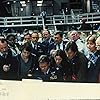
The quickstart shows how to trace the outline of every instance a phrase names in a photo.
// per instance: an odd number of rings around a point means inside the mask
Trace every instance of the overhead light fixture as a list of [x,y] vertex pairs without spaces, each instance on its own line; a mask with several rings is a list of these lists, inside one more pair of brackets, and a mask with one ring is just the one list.
[[21,4],[25,4],[25,1],[20,1]]
[[27,5],[24,3],[22,3],[22,6],[25,7]]
[[26,1],[29,3],[30,1],[31,0]]
[[40,3],[38,3],[37,6],[42,6],[42,4]]
[[15,3],[17,1],[14,0],[13,2]]
[[42,6],[43,0],[39,0],[38,2],[37,0],[37,6]]
[[22,12],[23,10],[23,8],[19,8],[21,9]]
[[7,2],[7,4],[10,4],[10,2]]
[[41,3],[39,4],[43,3],[43,0],[39,1],[37,1],[37,5],[38,4]]

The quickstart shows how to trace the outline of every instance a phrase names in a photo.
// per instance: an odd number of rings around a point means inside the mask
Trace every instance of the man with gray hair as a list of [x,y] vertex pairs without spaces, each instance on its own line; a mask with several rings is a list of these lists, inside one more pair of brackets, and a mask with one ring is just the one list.
[[78,49],[79,51],[86,55],[88,54],[87,48],[83,42],[81,40],[79,35],[77,31],[72,31],[69,35],[69,37],[71,41],[75,41],[76,45],[77,43]]

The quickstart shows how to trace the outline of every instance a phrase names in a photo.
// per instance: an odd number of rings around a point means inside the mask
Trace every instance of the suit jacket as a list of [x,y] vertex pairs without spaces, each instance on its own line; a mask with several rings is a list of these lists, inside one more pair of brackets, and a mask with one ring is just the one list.
[[[52,43],[52,45],[51,43],[49,47],[51,52],[52,49],[56,50],[57,48],[57,43]],[[62,41],[60,45],[60,49],[64,50],[66,45],[68,41]],[[59,48],[58,47],[58,49],[59,49]]]
[[54,40],[51,38],[48,39],[43,41],[42,40],[42,44],[45,46],[46,54],[48,54],[49,56],[50,50],[54,47],[52,47],[54,44]]
[[34,47],[32,47],[32,53],[36,55],[37,57],[41,57],[39,56],[46,54],[46,47],[42,44],[40,42],[36,42],[38,43],[34,44]]
[[87,78],[88,74],[87,75],[88,71],[88,61],[86,57],[85,58],[84,54],[81,53],[79,51],[74,58],[69,61],[71,69],[71,73],[68,78],[70,82],[70,80],[73,82],[87,82]]
[[[14,80],[17,80],[19,75],[18,72],[19,68],[17,59],[15,58],[17,57],[13,57],[11,53],[12,53],[9,49],[7,57],[5,58],[1,56],[0,57],[0,79]],[[3,70],[3,66],[5,65],[10,65],[10,70],[6,72]]]

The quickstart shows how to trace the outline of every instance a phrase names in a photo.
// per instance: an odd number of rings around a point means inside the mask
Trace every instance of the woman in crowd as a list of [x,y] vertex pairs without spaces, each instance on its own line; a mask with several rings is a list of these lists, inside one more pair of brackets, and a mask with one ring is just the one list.
[[100,68],[100,50],[97,50],[96,45],[96,36],[95,35],[91,35],[87,37],[87,46],[89,54],[87,57],[89,61],[88,64],[88,82],[100,82],[99,78]]
[[54,55],[51,59],[51,63],[53,68],[57,68],[56,69],[58,72],[59,73],[61,74],[61,78],[62,76],[64,81],[65,81],[69,80],[67,78],[70,74],[70,66],[66,56],[66,54],[63,50],[59,49],[60,50],[56,50]]

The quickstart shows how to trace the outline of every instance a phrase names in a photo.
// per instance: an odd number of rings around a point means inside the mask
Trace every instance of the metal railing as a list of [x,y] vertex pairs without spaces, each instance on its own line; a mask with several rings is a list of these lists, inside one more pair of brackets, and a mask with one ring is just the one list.
[[[86,19],[86,23],[91,23],[89,24],[94,23],[100,23],[100,13],[84,13],[86,14],[75,15],[74,17],[71,15],[60,15],[46,16],[46,22],[45,24],[49,26],[64,25],[79,24],[81,24],[80,20],[83,18]],[[40,16],[25,16],[21,17],[0,17],[0,27],[15,27],[30,26],[44,26],[43,18]]]

